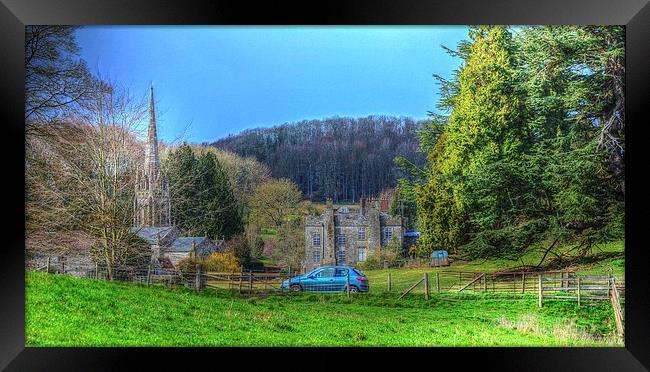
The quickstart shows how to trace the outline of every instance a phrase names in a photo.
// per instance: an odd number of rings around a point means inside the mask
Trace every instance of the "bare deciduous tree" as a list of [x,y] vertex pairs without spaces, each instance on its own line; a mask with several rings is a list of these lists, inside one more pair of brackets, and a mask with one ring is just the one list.
[[111,89],[93,96],[92,100],[88,100],[86,109],[68,117],[65,122],[47,126],[45,136],[27,135],[26,168],[26,186],[27,238],[46,239],[33,247],[57,249],[57,245],[51,243],[51,239],[72,234],[83,234],[93,241],[90,252],[94,260],[106,267],[110,278],[115,267],[132,264],[148,255],[149,249],[138,240],[132,232],[135,173],[142,151],[134,135],[145,112],[143,104],[134,100],[125,90]]
[[38,25],[26,27],[25,40],[25,112],[26,128],[28,132],[40,129],[42,124],[55,121],[68,114],[93,102],[98,92],[109,88],[88,71],[86,63],[79,55],[79,49],[74,36],[74,31],[79,27]]

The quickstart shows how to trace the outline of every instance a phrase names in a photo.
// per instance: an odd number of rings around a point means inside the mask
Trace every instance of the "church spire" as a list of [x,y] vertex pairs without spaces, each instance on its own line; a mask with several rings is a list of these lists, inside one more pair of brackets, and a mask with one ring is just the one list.
[[145,151],[144,168],[137,178],[136,184],[135,217],[134,225],[138,226],[169,226],[171,209],[170,204],[168,181],[160,169],[155,113],[153,85],[151,85],[150,90],[148,138],[145,147]]
[[159,162],[158,145],[156,129],[156,124],[154,102],[154,97],[153,84],[151,84],[150,91],[149,116],[148,141],[146,149],[145,168],[145,172],[150,175],[157,175],[159,168]]

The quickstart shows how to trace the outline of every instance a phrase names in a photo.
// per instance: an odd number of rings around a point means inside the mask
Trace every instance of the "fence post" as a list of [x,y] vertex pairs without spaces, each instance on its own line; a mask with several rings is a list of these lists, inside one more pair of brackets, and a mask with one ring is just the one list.
[[425,290],[425,300],[429,300],[429,274],[425,272],[424,274]]
[[241,295],[242,290],[243,280],[243,267],[240,271],[239,282],[239,292]]
[[200,264],[197,264],[196,266],[195,279],[195,288],[197,292],[199,292],[201,287],[201,268]]
[[542,274],[539,274],[538,277],[538,304],[540,308],[543,306],[543,297],[542,278]]
[[98,272],[98,264],[99,263],[95,262],[95,278],[97,281],[99,277]]
[[392,275],[390,271],[388,274],[388,291],[390,292],[392,289]]
[[487,276],[484,275],[482,279],[483,287],[483,291],[486,292],[487,292]]
[[581,281],[580,277],[577,277],[577,297],[578,307],[580,307],[581,303]]
[[525,288],[526,290],[525,283],[525,272],[522,272],[522,293],[525,293]]
[[350,275],[349,270],[346,270],[346,288],[348,299],[350,296]]
[[48,270],[45,272],[50,273],[51,259],[49,256],[47,259],[47,266],[46,270]]
[[440,273],[436,272],[436,288],[437,292],[440,292],[440,285],[439,274]]
[[147,285],[148,287],[151,283],[151,277],[152,265],[150,261],[148,268],[147,277]]
[[252,270],[249,270],[249,292],[252,292],[253,288],[253,281]]

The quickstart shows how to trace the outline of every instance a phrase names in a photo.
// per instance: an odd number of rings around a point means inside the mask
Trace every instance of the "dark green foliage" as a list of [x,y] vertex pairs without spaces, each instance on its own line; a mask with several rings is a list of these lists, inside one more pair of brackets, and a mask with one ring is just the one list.
[[198,158],[197,165],[197,171],[200,213],[202,218],[198,219],[199,224],[208,234],[208,236],[227,239],[235,235],[243,232],[243,224],[241,214],[241,209],[236,200],[228,181],[226,174],[214,155],[210,152],[206,152]]
[[196,159],[190,147],[183,145],[171,153],[164,165],[168,176],[170,187],[171,209],[171,221],[184,231],[188,231],[193,229],[194,225],[193,217],[195,212],[194,208],[197,202],[195,198],[197,187],[195,177],[195,168]]
[[188,145],[183,145],[171,152],[165,164],[166,170],[169,177],[172,214],[172,221],[185,232],[189,234],[206,235],[213,239],[227,239],[243,231],[243,225],[241,208],[236,201],[226,175],[213,153],[206,152],[197,158]]
[[404,179],[400,179],[395,189],[395,193],[390,206],[390,213],[393,215],[402,215],[406,220],[406,229],[413,230],[417,228],[417,208],[415,188],[414,184]]
[[438,117],[420,136],[421,146],[428,150],[428,177],[416,187],[419,226],[423,235],[418,247],[425,253],[435,249],[447,249],[473,257],[501,257],[514,259],[523,255],[532,244],[543,240],[575,242],[579,251],[585,255],[595,243],[622,238],[624,228],[624,115],[622,103],[624,99],[624,30],[620,27],[525,27],[513,35],[506,27],[478,27],[470,29],[470,43],[463,42],[456,54],[465,61],[450,82],[440,78],[442,97],[439,105],[451,114],[445,126]]

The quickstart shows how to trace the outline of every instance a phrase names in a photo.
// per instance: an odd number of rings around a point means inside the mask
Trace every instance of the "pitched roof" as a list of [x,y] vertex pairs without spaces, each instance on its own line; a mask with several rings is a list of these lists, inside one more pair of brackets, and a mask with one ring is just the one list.
[[176,252],[187,252],[191,251],[193,242],[198,246],[204,242],[210,240],[205,237],[179,237],[173,241],[169,248],[169,251]]
[[131,231],[136,232],[139,237],[147,241],[151,244],[157,244],[158,235],[162,241],[169,233],[176,228],[172,226],[166,226],[164,227],[150,227],[132,228]]

